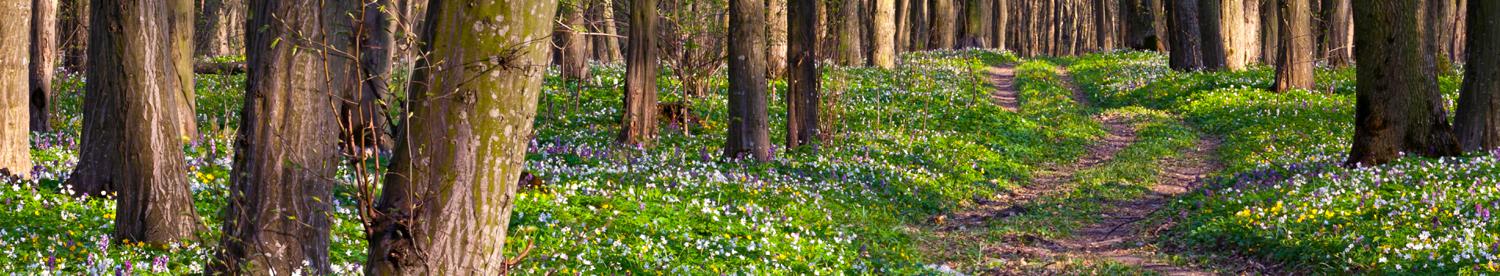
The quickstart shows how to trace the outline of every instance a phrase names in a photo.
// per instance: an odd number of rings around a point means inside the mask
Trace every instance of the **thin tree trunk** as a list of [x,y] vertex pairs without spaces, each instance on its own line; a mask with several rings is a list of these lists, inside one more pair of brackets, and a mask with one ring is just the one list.
[[894,41],[895,53],[899,56],[901,53],[909,52],[910,28],[910,12],[912,0],[895,0],[896,6],[892,15],[894,22]]
[[7,174],[29,178],[32,170],[27,110],[29,103],[29,74],[30,64],[28,60],[32,34],[32,0],[0,0],[0,42],[0,82],[0,176]]
[[[729,107],[729,125],[725,153],[728,158],[751,157],[765,162],[771,159],[766,92],[766,81],[763,74],[754,73],[764,71],[764,53],[758,32],[764,29],[762,0],[730,0],[729,5]],[[857,24],[846,23],[846,28],[858,30]],[[852,0],[845,0],[847,7],[858,5]],[[852,22],[852,17],[845,17],[846,22]],[[846,35],[846,38],[858,36]]]
[[910,0],[912,5],[909,15],[911,20],[909,45],[908,49],[915,51],[930,50],[930,26],[928,22],[929,16],[929,0]]
[[1481,0],[1473,0],[1466,3],[1467,16],[1470,20],[1466,23],[1468,44],[1465,48],[1469,50],[1467,58],[1463,87],[1459,100],[1455,120],[1455,131],[1463,151],[1493,150],[1500,147],[1500,95],[1500,65],[1500,21],[1500,2]]
[[86,75],[82,138],[79,163],[68,182],[81,192],[98,196],[104,191],[116,191],[117,208],[113,236],[116,240],[142,241],[159,245],[196,238],[195,234],[202,226],[193,207],[183,151],[182,122],[182,86],[192,84],[183,82],[177,60],[182,57],[173,34],[173,7],[166,1],[132,0],[97,0],[92,4],[110,8],[92,8],[89,56],[91,60]]
[[241,113],[242,121],[235,144],[235,163],[230,177],[232,185],[223,228],[222,248],[212,270],[227,274],[237,274],[252,271],[275,271],[284,273],[299,270],[309,274],[331,274],[329,259],[331,201],[338,162],[339,125],[333,106],[338,95],[357,90],[347,78],[356,78],[350,61],[332,53],[334,46],[297,41],[325,41],[332,36],[346,35],[339,30],[354,23],[346,14],[356,12],[358,2],[327,3],[325,8],[318,2],[288,2],[272,0],[250,1],[250,13],[258,15],[249,24],[259,29],[248,36],[247,62],[249,66],[246,95]]
[[1200,70],[1204,68],[1202,53],[1200,49],[1201,41],[1200,29],[1193,26],[1200,26],[1198,20],[1198,0],[1170,0],[1174,2],[1169,10],[1174,28],[1170,28],[1172,35],[1171,40],[1170,65],[1172,69],[1185,71],[1192,70]]
[[818,122],[819,86],[819,75],[816,65],[817,40],[815,42],[816,20],[818,5],[816,0],[791,0],[788,13],[790,31],[788,55],[790,59],[788,81],[788,93],[786,93],[787,117],[787,148],[794,148],[804,145],[817,145],[821,133]]
[[[627,56],[624,102],[625,108],[619,141],[628,145],[649,145],[654,142],[657,133],[656,120],[658,101],[656,79],[659,67],[656,30],[657,20],[656,0],[631,0],[630,5],[631,11],[630,15],[629,42]],[[688,124],[679,127],[688,128]]]
[[1355,131],[1351,152],[1346,164],[1352,166],[1380,165],[1395,160],[1402,153],[1433,157],[1453,155],[1459,153],[1459,147],[1450,125],[1439,92],[1432,52],[1425,50],[1423,38],[1425,13],[1418,0],[1395,1],[1383,0],[1358,0],[1353,3],[1355,26],[1355,53],[1358,64],[1357,81]]
[[431,2],[423,46],[431,55],[420,64],[473,64],[436,69],[419,65],[413,82],[412,117],[403,125],[405,137],[401,137],[381,194],[371,232],[368,275],[502,275],[507,263],[503,252],[513,200],[532,128],[545,65],[550,47],[544,38],[552,29],[552,12],[556,9],[557,1],[543,0],[444,0]]
[[787,68],[787,35],[787,0],[767,0],[766,37],[766,50],[768,79],[779,79],[785,76]]
[[1315,84],[1313,63],[1314,51],[1311,15],[1308,4],[1310,0],[1280,0],[1278,7],[1279,16],[1282,20],[1280,44],[1282,47],[1279,52],[1275,81],[1273,85],[1273,91],[1283,92],[1295,89],[1313,89]]
[[895,35],[896,29],[894,25],[894,17],[895,13],[894,0],[874,0],[873,12],[874,16],[874,30],[871,36],[873,40],[871,44],[873,49],[871,60],[873,66],[886,69],[894,68],[896,63]]
[[30,48],[30,97],[30,130],[37,132],[47,132],[51,130],[49,119],[52,108],[52,81],[56,71],[55,62],[57,55],[57,0],[32,0]]

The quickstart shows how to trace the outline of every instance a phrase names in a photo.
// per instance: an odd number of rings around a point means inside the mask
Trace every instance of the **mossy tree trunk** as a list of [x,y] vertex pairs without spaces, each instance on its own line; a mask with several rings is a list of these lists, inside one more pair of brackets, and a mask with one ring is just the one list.
[[[550,46],[545,38],[554,28],[552,13],[556,8],[557,0],[442,0],[430,2],[423,41],[429,57],[420,61],[412,83],[412,116],[402,125],[394,159],[387,174],[370,234],[367,273],[374,275],[500,275],[506,272],[505,244],[513,200],[522,171]],[[433,64],[465,64],[435,70]]]
[[821,134],[818,121],[819,90],[819,73],[816,67],[817,48],[816,33],[816,16],[819,6],[816,0],[792,0],[788,10],[789,26],[789,61],[788,90],[786,94],[787,116],[787,148],[794,148],[805,145],[816,146]]
[[32,167],[30,153],[28,108],[29,102],[29,44],[32,32],[31,21],[32,17],[31,0],[0,0],[0,172],[30,178]]
[[1273,91],[1282,92],[1294,89],[1313,89],[1315,84],[1314,79],[1314,37],[1311,23],[1312,19],[1308,4],[1310,0],[1279,0],[1278,11],[1282,23],[1279,43],[1281,48],[1278,52],[1278,57],[1275,81],[1273,85]]
[[116,240],[142,241],[160,245],[194,238],[202,226],[193,206],[183,151],[182,110],[182,87],[192,83],[184,83],[177,60],[183,57],[174,36],[174,3],[164,0],[99,0],[92,3],[98,7],[120,7],[92,9],[89,54],[83,108],[83,126],[79,163],[68,182],[82,193],[98,195],[105,191],[116,191],[117,208],[113,236]]
[[1470,0],[1467,4],[1467,13],[1469,20],[1466,24],[1468,42],[1466,48],[1468,52],[1463,86],[1459,100],[1455,120],[1455,128],[1460,145],[1464,151],[1490,150],[1500,148],[1500,1]]
[[[760,73],[764,71],[765,61],[760,32],[764,30],[763,0],[729,0],[729,31],[728,35],[729,83],[728,111],[729,116],[727,140],[724,148],[726,157],[731,158],[749,157],[766,162],[771,159],[765,75]],[[858,29],[858,24],[852,24],[854,31]],[[858,0],[843,0],[848,3]]]
[[657,45],[658,41],[657,26],[656,0],[630,0],[630,25],[626,58],[626,73],[624,99],[624,112],[619,142],[629,145],[649,145],[654,142],[657,132],[656,120],[658,109],[657,85],[656,80],[659,68]]
[[836,50],[839,64],[846,66],[864,66],[866,61],[862,49],[860,21],[861,8],[860,4],[861,0],[840,0],[839,18],[837,20],[838,27],[837,31],[838,49]]
[[1358,65],[1357,78],[1355,133],[1352,149],[1346,164],[1352,166],[1380,165],[1395,160],[1402,153],[1425,156],[1445,156],[1457,154],[1459,149],[1443,105],[1437,82],[1433,53],[1425,50],[1423,37],[1426,31],[1422,23],[1425,17],[1419,0],[1355,0],[1353,4],[1355,27],[1355,54]]
[[348,15],[358,9],[353,2],[328,2],[326,7],[312,1],[252,0],[249,4],[252,17],[248,27],[253,29],[247,38],[247,89],[240,115],[242,121],[235,142],[236,151],[227,208],[225,213],[221,246],[211,270],[227,274],[272,271],[283,273],[299,270],[309,274],[331,274],[329,261],[330,229],[334,181],[338,163],[339,124],[335,110],[337,96],[357,89],[348,78],[356,78],[351,61],[333,52],[349,50],[320,43],[348,33],[340,32],[355,22]]

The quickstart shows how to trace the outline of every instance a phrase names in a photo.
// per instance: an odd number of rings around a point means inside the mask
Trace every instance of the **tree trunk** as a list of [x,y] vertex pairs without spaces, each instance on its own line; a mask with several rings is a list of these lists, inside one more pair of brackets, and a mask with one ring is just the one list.
[[1279,0],[1261,0],[1261,24],[1262,28],[1261,37],[1261,54],[1260,58],[1262,64],[1273,65],[1277,64],[1279,57],[1280,49],[1280,45],[1281,20],[1279,14]]
[[895,50],[896,56],[909,51],[910,30],[910,12],[912,0],[895,0],[895,8],[892,15],[894,26],[893,42]]
[[180,84],[175,91],[181,94],[175,98],[179,118],[174,121],[179,124],[180,138],[191,141],[198,141],[198,131],[196,123],[196,98],[194,82],[193,59],[195,46],[193,39],[196,11],[193,5],[196,0],[169,0],[171,7],[169,20],[172,42],[170,46],[172,54],[176,56],[173,60],[176,67],[175,73]]
[[787,0],[767,0],[766,37],[766,50],[768,79],[779,79],[785,76],[787,68],[787,10]]
[[1335,3],[1329,8],[1331,10],[1328,25],[1328,36],[1324,50],[1327,54],[1328,58],[1328,65],[1335,67],[1346,67],[1353,64],[1353,27],[1353,23],[1350,0],[1334,0]]
[[558,10],[558,17],[563,20],[562,25],[558,27],[556,34],[560,34],[561,58],[561,72],[564,79],[575,81],[579,81],[589,78],[589,70],[587,62],[588,54],[588,39],[584,32],[586,28],[581,8],[577,2],[562,4]]
[[1456,17],[1456,4],[1454,0],[1418,0],[1424,2],[1428,13],[1426,19],[1421,23],[1428,28],[1425,38],[1427,46],[1434,54],[1437,70],[1442,74],[1454,71],[1453,60],[1453,50],[1452,43],[1454,34],[1458,31],[1454,29]]
[[964,23],[962,35],[958,46],[961,48],[987,48],[989,44],[986,40],[988,35],[987,24],[987,20],[992,20],[992,16],[989,10],[990,6],[982,4],[982,0],[961,0],[964,4],[963,8],[964,12]]
[[1171,0],[1174,4],[1168,9],[1172,19],[1171,40],[1170,65],[1172,69],[1185,71],[1204,69],[1202,54],[1200,50],[1201,40],[1199,29],[1194,26],[1200,26],[1198,19],[1198,0]]
[[[656,32],[657,19],[656,0],[630,0],[630,17],[629,40],[627,56],[624,102],[625,108],[619,141],[628,145],[649,145],[654,142],[657,133],[656,120],[658,101],[656,79],[658,73],[657,40]],[[688,124],[679,127],[688,128]]]
[[1151,3],[1152,0],[1120,0],[1127,4],[1122,6],[1121,14],[1126,17],[1128,46],[1132,49],[1139,50],[1157,50],[1157,44],[1160,39],[1157,35],[1154,12]]
[[89,29],[90,19],[89,0],[61,0],[58,21],[59,47],[62,54],[62,64],[66,71],[73,72],[83,72],[87,61],[87,47],[90,34]]
[[47,132],[51,130],[49,117],[52,110],[52,81],[56,72],[55,61],[57,56],[57,0],[32,0],[30,48],[30,96],[30,130],[37,132]]
[[[403,130],[383,188],[369,239],[370,251],[366,273],[374,275],[502,275],[507,263],[503,252],[514,197],[532,127],[550,47],[545,39],[552,27],[552,12],[558,3],[550,0],[441,0],[429,5],[423,46],[430,54],[414,74],[411,119],[402,125]],[[432,69],[430,64],[473,64]]]
[[1201,38],[1202,61],[1205,69],[1210,70],[1221,70],[1226,69],[1228,48],[1225,42],[1227,30],[1223,23],[1224,17],[1221,2],[1230,0],[1199,0],[1199,23]]
[[930,11],[931,18],[927,21],[931,24],[931,39],[929,45],[931,49],[954,49],[956,36],[956,19],[955,8],[953,5],[953,0],[931,0]]
[[1311,15],[1308,4],[1310,0],[1279,0],[1278,12],[1283,24],[1281,28],[1279,44],[1283,47],[1279,50],[1276,74],[1273,90],[1279,92],[1283,92],[1295,89],[1313,89],[1315,84],[1313,59],[1314,51]]
[[594,58],[603,63],[611,63],[621,60],[621,51],[618,41],[615,36],[618,34],[615,23],[613,4],[613,0],[600,0],[591,3],[589,21],[590,30],[600,34],[590,37],[591,45],[590,47],[593,51]]
[[182,122],[182,86],[192,84],[183,82],[176,59],[182,58],[174,37],[172,24],[174,9],[167,1],[119,0],[97,0],[92,4],[110,8],[92,8],[89,56],[91,60],[87,68],[83,112],[83,126],[79,163],[68,182],[81,192],[98,196],[104,191],[116,191],[117,207],[113,237],[119,240],[142,241],[160,245],[196,237],[194,233],[202,227],[193,207],[183,151]]
[[871,60],[873,66],[886,69],[891,69],[895,67],[896,63],[895,35],[896,29],[894,25],[894,17],[895,13],[894,0],[874,0],[873,12],[874,16],[873,19],[874,30],[871,36],[873,40],[871,44],[873,49]]
[[29,74],[30,64],[28,60],[32,33],[32,0],[0,0],[0,41],[5,42],[0,44],[0,177],[7,173],[30,179],[32,168],[30,157],[30,146],[27,110],[29,103]]
[[862,52],[859,20],[860,10],[859,0],[841,0],[840,4],[838,24],[838,50],[837,48],[838,61],[841,65],[848,66],[864,66],[865,59]]
[[928,22],[929,7],[928,0],[909,0],[911,3],[911,9],[908,15],[911,22],[909,39],[907,42],[910,46],[907,48],[912,51],[930,50],[930,26]]
[[991,0],[993,4],[992,12],[994,16],[993,25],[991,29],[990,40],[994,49],[1007,50],[1008,41],[1007,33],[1011,25],[1009,25],[1009,0]]
[[[766,82],[764,75],[753,72],[763,72],[764,68],[763,50],[758,32],[764,28],[762,0],[730,0],[729,5],[729,100],[729,125],[725,153],[728,158],[752,157],[762,161],[770,160],[769,124],[767,111]],[[854,0],[845,0],[847,7],[856,5]],[[858,29],[857,24],[845,23],[847,28]],[[851,17],[845,17],[846,22],[852,22]],[[846,34],[845,38],[858,37]]]
[[339,30],[355,22],[344,14],[355,12],[357,3],[327,3],[327,13],[319,2],[288,2],[272,0],[255,0],[250,2],[250,13],[256,15],[249,24],[257,29],[247,38],[247,94],[240,114],[242,120],[235,143],[235,163],[230,178],[232,183],[223,228],[222,249],[212,270],[227,274],[237,274],[252,271],[274,271],[287,273],[298,269],[313,275],[331,273],[329,262],[329,214],[332,210],[334,179],[338,164],[339,123],[332,107],[336,102],[335,96],[356,90],[351,81],[336,80],[359,77],[353,74],[352,62],[326,51],[343,50],[315,42],[329,41],[332,36],[347,35]]
[[787,82],[789,90],[786,94],[787,116],[787,148],[794,148],[805,145],[817,146],[820,133],[818,121],[819,87],[819,75],[816,65],[817,40],[815,42],[816,17],[818,5],[816,0],[792,0],[788,13],[790,31],[789,36],[789,44],[790,69]]
[[[350,8],[349,13],[360,16],[359,27],[347,30],[354,35],[351,39],[335,35],[332,40],[343,40],[343,43],[352,44],[357,41],[359,65],[358,79],[347,79],[348,76],[339,75],[340,81],[355,81],[359,83],[359,89],[341,89],[341,99],[337,102],[340,107],[338,127],[342,132],[339,138],[350,155],[358,159],[369,158],[373,153],[389,150],[393,146],[387,131],[388,119],[386,109],[383,103],[389,90],[389,84],[395,41],[395,31],[390,9],[392,0],[368,0],[360,2],[359,7]],[[351,24],[356,24],[350,20],[339,20]]]
[[1500,95],[1500,62],[1500,21],[1500,2],[1481,0],[1473,0],[1466,3],[1467,16],[1470,20],[1466,23],[1467,47],[1468,51],[1463,87],[1459,100],[1455,120],[1455,129],[1460,145],[1464,151],[1492,150],[1500,147]]
[[244,4],[239,0],[202,0],[198,27],[196,35],[196,55],[212,57],[236,54],[238,48],[231,47],[231,41],[240,33],[233,31],[243,28],[243,23],[237,15],[237,8]]
[[1257,61],[1262,51],[1260,47],[1261,13],[1259,0],[1221,0],[1221,21],[1225,50],[1225,69],[1232,70],[1244,70]]
[[1394,160],[1404,153],[1432,157],[1454,155],[1460,150],[1447,119],[1438,86],[1432,52],[1424,50],[1422,37],[1425,31],[1422,22],[1425,17],[1419,1],[1358,0],[1353,3],[1355,26],[1355,55],[1358,63],[1355,128],[1352,150],[1346,164],[1352,166],[1380,165]]

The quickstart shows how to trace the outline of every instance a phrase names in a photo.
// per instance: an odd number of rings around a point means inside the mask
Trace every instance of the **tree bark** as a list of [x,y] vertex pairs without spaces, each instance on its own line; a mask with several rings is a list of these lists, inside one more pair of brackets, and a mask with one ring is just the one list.
[[241,33],[234,31],[243,29],[243,22],[237,9],[245,4],[239,0],[201,0],[202,5],[199,11],[200,13],[198,28],[196,34],[196,55],[211,57],[238,54],[240,47],[231,46],[231,42]]
[[992,12],[994,16],[994,24],[991,30],[990,38],[993,48],[1003,50],[1007,50],[1008,40],[1007,34],[1010,27],[1009,20],[1010,20],[1009,13],[1009,0],[992,0],[993,6]]
[[1353,65],[1353,27],[1354,29],[1350,0],[1333,0],[1334,4],[1330,7],[1326,7],[1331,10],[1328,25],[1328,36],[1324,50],[1328,58],[1328,65],[1335,67],[1345,67]]
[[613,4],[613,0],[599,0],[591,3],[589,21],[590,30],[599,34],[590,37],[591,47],[595,60],[604,63],[611,63],[621,60],[621,51],[618,41],[615,36],[618,34],[615,23]]
[[196,122],[196,98],[194,80],[193,61],[195,45],[193,39],[196,11],[194,7],[194,0],[169,0],[171,6],[170,11],[169,23],[171,27],[170,32],[172,38],[171,49],[172,54],[176,56],[173,61],[176,68],[175,73],[180,84],[175,91],[181,94],[175,98],[179,118],[174,121],[180,125],[176,128],[180,131],[180,138],[190,141],[197,141],[199,135]]
[[931,0],[929,21],[931,29],[931,38],[929,43],[930,49],[954,49],[955,46],[957,17],[955,13],[954,0]]
[[1279,44],[1283,47],[1279,51],[1275,82],[1272,89],[1280,93],[1294,89],[1313,89],[1315,84],[1314,75],[1314,47],[1309,0],[1280,0],[1278,7],[1278,12],[1282,22]]
[[805,145],[817,146],[821,134],[818,122],[819,86],[819,75],[816,65],[817,42],[815,38],[817,10],[819,6],[815,0],[792,0],[788,10],[789,26],[789,45],[790,69],[788,77],[788,93],[786,93],[787,117],[787,148],[794,148]]
[[912,51],[930,50],[930,26],[928,22],[929,7],[928,0],[911,0],[911,9],[908,15],[911,21],[909,41],[909,45],[908,49]]
[[895,8],[892,15],[894,22],[894,29],[895,31],[893,41],[896,55],[903,53],[908,52],[910,47],[909,43],[911,31],[910,26],[911,23],[909,13],[910,15],[911,4],[912,0],[895,0]]
[[1452,43],[1454,35],[1458,30],[1454,29],[1457,15],[1456,4],[1454,0],[1419,0],[1426,3],[1427,16],[1422,24],[1428,27],[1425,38],[1429,51],[1433,51],[1437,69],[1442,74],[1454,71],[1453,61],[1454,59]]
[[7,173],[29,179],[32,169],[27,110],[28,112],[30,85],[28,75],[30,67],[29,54],[32,32],[32,0],[0,0],[0,43],[0,72],[0,177]]
[[875,26],[871,36],[873,40],[871,44],[873,49],[871,59],[872,65],[879,68],[890,69],[895,67],[896,61],[895,32],[897,32],[894,22],[895,9],[894,4],[894,0],[874,0],[873,12],[874,16],[873,25]]
[[860,0],[840,0],[840,4],[838,24],[838,50],[837,48],[838,61],[841,65],[848,66],[864,66],[865,60],[861,46],[860,25],[859,19],[860,17]]
[[1201,42],[1202,60],[1204,68],[1208,70],[1225,70],[1228,62],[1226,39],[1227,28],[1223,25],[1224,17],[1221,2],[1227,0],[1199,0],[1199,26],[1201,34]]
[[[656,0],[630,0],[630,30],[627,57],[624,102],[625,108],[619,142],[629,145],[649,145],[654,142],[657,132],[656,122],[658,100],[656,79],[659,68],[656,31],[657,21]],[[683,124],[683,128],[689,127]]]
[[958,46],[961,48],[988,48],[987,35],[988,37],[987,21],[992,19],[989,9],[991,5],[983,5],[981,0],[963,0],[964,20],[963,31]]
[[59,47],[62,54],[62,65],[68,72],[83,72],[87,61],[87,47],[89,39],[89,4],[89,0],[61,0],[59,7],[59,14],[58,23]]
[[779,79],[785,77],[787,70],[787,31],[787,0],[767,0],[766,25],[767,27],[765,40],[767,45],[766,50],[768,79]]
[[86,73],[82,138],[79,163],[68,182],[82,193],[98,195],[105,191],[116,191],[117,207],[113,237],[117,240],[142,241],[159,245],[197,237],[193,234],[202,227],[194,208],[186,174],[182,132],[182,86],[192,83],[183,83],[176,60],[181,58],[173,33],[173,7],[165,0],[97,0],[92,4],[107,8],[92,8],[89,56],[91,60]]
[[1355,53],[1358,64],[1357,77],[1355,132],[1352,149],[1346,165],[1355,166],[1380,165],[1394,160],[1404,153],[1432,157],[1454,155],[1460,151],[1449,122],[1439,92],[1432,52],[1424,50],[1422,37],[1425,30],[1423,22],[1425,15],[1418,0],[1389,1],[1385,0],[1358,0],[1353,3],[1355,26]]
[[[552,12],[556,8],[557,0],[444,0],[431,2],[422,46],[430,53],[414,75],[411,119],[402,125],[403,130],[381,194],[371,230],[368,275],[503,275],[507,262],[503,252],[514,197],[532,127],[550,46],[544,38],[552,31]],[[432,64],[470,64],[433,69]]]
[[1467,45],[1468,52],[1463,86],[1459,100],[1455,120],[1455,130],[1462,150],[1469,151],[1492,150],[1500,147],[1500,95],[1500,65],[1500,21],[1500,2],[1480,0],[1472,0],[1466,3],[1468,21],[1466,25]]
[[561,72],[564,79],[575,81],[579,81],[589,78],[589,70],[587,62],[588,54],[588,39],[584,32],[586,28],[581,8],[577,2],[562,4],[558,10],[558,17],[563,20],[562,25],[558,27],[556,34],[560,34],[561,58]]
[[56,46],[57,38],[57,0],[32,0],[30,44],[30,93],[29,97],[30,101],[30,130],[37,132],[47,132],[51,130],[49,117],[52,110],[52,82],[56,71],[55,60],[58,55]]
[[1262,64],[1273,65],[1277,64],[1279,57],[1280,49],[1280,45],[1281,20],[1279,14],[1279,0],[1261,0],[1261,24],[1262,28],[1261,37],[1261,54],[1260,58]]
[[336,96],[357,89],[350,82],[335,79],[355,77],[351,61],[332,53],[334,46],[318,43],[340,35],[340,28],[351,26],[354,20],[346,15],[358,8],[339,6],[359,3],[328,3],[326,8],[318,2],[291,2],[271,0],[250,1],[250,13],[256,15],[249,24],[256,29],[248,37],[247,62],[250,66],[239,131],[235,141],[234,167],[230,177],[232,186],[223,226],[222,250],[211,269],[219,273],[238,274],[253,271],[289,273],[296,270],[315,275],[331,273],[329,264],[330,222],[335,174],[338,164],[338,120],[332,107],[337,102]]
[[1171,36],[1170,67],[1175,70],[1199,70],[1204,69],[1202,54],[1200,49],[1201,37],[1199,29],[1194,26],[1199,26],[1198,7],[1198,0],[1170,0],[1174,3],[1168,11],[1172,21]]
[[[767,161],[771,158],[766,93],[766,81],[763,74],[754,73],[764,71],[764,55],[758,32],[764,29],[762,0],[729,0],[729,97],[728,101],[729,125],[725,153],[728,158],[752,157],[762,161]],[[846,22],[851,22],[851,17],[846,17]],[[857,24],[845,24],[854,26],[857,31]],[[845,0],[846,3],[852,2],[857,3],[852,0]]]
[[1132,49],[1139,50],[1158,50],[1157,44],[1160,39],[1157,35],[1155,23],[1155,15],[1151,3],[1152,0],[1120,0],[1127,4],[1122,6],[1121,14],[1126,17],[1128,46]]
[[[367,158],[373,153],[389,150],[393,146],[387,131],[389,122],[384,101],[389,93],[389,85],[395,42],[395,26],[391,14],[392,0],[362,0],[357,3],[358,7],[351,7],[347,13],[356,15],[361,18],[356,22],[349,20],[325,19],[337,24],[327,28],[347,28],[352,37],[333,35],[332,40],[358,47],[357,55],[360,63],[357,79],[349,79],[349,75],[336,75],[339,81],[347,82],[352,80],[358,83],[359,89],[341,89],[341,99],[336,102],[340,108],[338,127],[342,132],[339,138],[350,155],[360,159]],[[361,25],[354,27],[355,22]]]

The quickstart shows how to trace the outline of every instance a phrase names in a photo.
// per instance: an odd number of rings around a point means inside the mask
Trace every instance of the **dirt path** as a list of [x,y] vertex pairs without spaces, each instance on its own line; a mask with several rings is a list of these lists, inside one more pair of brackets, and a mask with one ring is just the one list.
[[[983,244],[981,251],[992,267],[980,272],[984,274],[1001,274],[1066,273],[1070,264],[1108,262],[1168,275],[1209,275],[1213,274],[1190,267],[1172,264],[1156,254],[1149,241],[1162,226],[1145,219],[1161,208],[1173,197],[1187,191],[1191,185],[1221,167],[1212,157],[1220,142],[1202,138],[1193,150],[1178,157],[1164,161],[1162,173],[1148,195],[1126,202],[1116,202],[1104,212],[1100,221],[1083,227],[1068,238],[1055,241],[1033,236],[1007,237],[997,244]],[[1065,192],[1077,172],[1109,162],[1122,150],[1137,140],[1135,127],[1129,118],[1112,114],[1102,114],[1095,117],[1104,127],[1108,134],[1099,142],[1089,146],[1085,155],[1073,163],[1048,166],[1036,173],[1031,182],[1006,194],[997,195],[992,198],[975,200],[975,205],[955,213],[935,217],[932,232],[935,239],[928,241],[930,247],[938,248],[937,257],[948,259],[963,258],[964,252],[952,252],[974,247],[976,243],[997,243],[986,239],[988,222],[1023,213],[1027,203],[1052,193]],[[988,70],[996,90],[993,97],[997,103],[1011,111],[1018,110],[1014,65],[1005,65]],[[1085,106],[1092,105],[1085,93],[1074,85],[1067,71],[1060,69],[1058,73],[1073,92],[1074,101]],[[1020,256],[1019,260],[1005,257],[993,258],[989,256]]]

